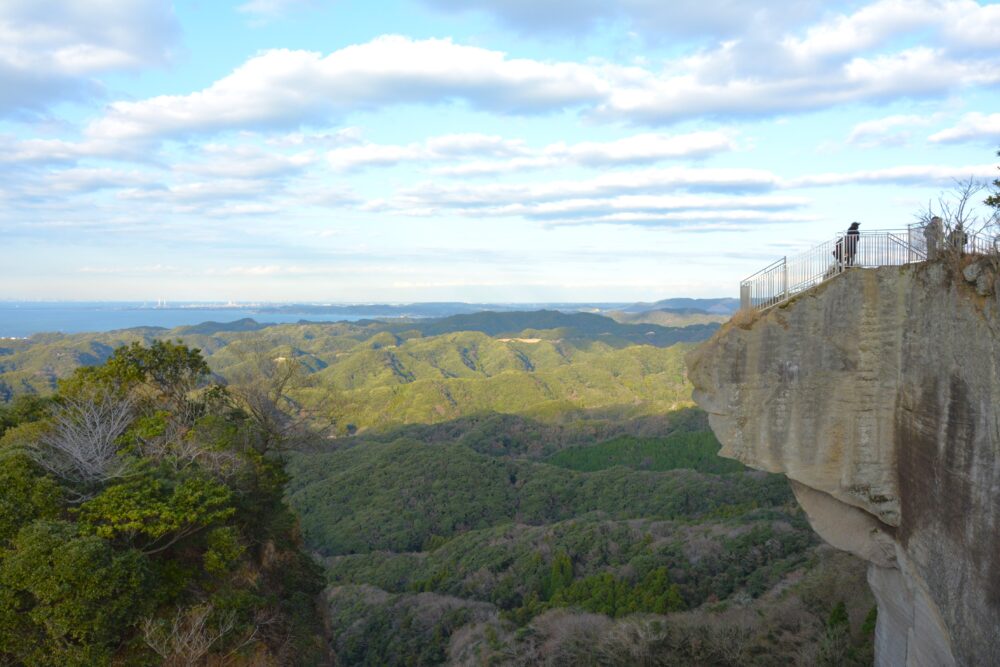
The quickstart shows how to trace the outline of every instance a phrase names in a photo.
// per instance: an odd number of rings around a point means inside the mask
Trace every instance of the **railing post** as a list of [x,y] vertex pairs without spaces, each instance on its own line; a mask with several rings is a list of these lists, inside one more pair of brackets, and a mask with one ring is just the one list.
[[746,311],[750,310],[751,304],[751,286],[748,284],[741,283],[740,288],[740,309]]
[[786,300],[788,297],[788,270],[787,255],[783,259],[783,290],[782,288],[783,295],[782,300]]

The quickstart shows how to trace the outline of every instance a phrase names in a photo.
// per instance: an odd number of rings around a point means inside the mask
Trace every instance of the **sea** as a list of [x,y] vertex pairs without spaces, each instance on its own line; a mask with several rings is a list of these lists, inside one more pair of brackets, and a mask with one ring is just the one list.
[[[101,332],[138,327],[159,327],[168,328],[212,322],[222,323],[251,318],[260,323],[292,323],[304,320],[317,322],[352,321],[381,316],[368,307],[352,313],[349,306],[338,306],[336,312],[317,312],[315,307],[304,306],[301,310],[286,306],[277,309],[269,306],[209,304],[160,305],[137,302],[18,302],[0,302],[0,338],[26,338],[39,333],[66,333]],[[400,316],[388,309],[383,317]]]

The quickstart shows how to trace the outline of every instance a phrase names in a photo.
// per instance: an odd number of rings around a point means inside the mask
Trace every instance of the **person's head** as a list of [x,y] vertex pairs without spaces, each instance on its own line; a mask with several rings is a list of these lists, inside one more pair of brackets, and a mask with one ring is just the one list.
[[930,220],[930,223],[936,225],[941,225],[943,221],[941,217],[937,216],[933,216]]
[[849,228],[851,230],[856,230],[859,228],[860,224],[859,222],[852,222]]

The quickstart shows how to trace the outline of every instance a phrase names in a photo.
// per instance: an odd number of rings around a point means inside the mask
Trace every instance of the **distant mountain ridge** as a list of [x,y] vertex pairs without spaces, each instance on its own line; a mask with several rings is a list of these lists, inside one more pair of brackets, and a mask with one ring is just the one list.
[[[473,371],[489,377],[505,369],[532,371],[598,343],[609,353],[635,345],[666,348],[680,342],[696,342],[710,338],[718,324],[672,327],[649,324],[622,324],[606,316],[589,313],[566,313],[552,310],[528,312],[481,312],[438,318],[368,320],[334,323],[263,324],[249,318],[224,323],[210,322],[173,328],[145,327],[92,334],[37,334],[25,340],[10,340],[0,351],[0,402],[20,393],[48,393],[54,389],[58,380],[69,375],[76,367],[102,364],[117,346],[137,342],[179,339],[202,350],[216,371],[224,373],[227,367],[238,362],[225,348],[235,342],[259,343],[282,349],[281,355],[298,359],[314,374],[330,366],[350,370],[355,379],[343,379],[343,387],[356,386],[367,377],[380,377],[383,372],[414,378],[456,378]],[[440,336],[462,337],[461,359],[443,361],[456,340],[434,341]],[[321,377],[329,378],[349,372],[330,368]],[[397,350],[414,339],[427,342]],[[535,392],[533,384],[523,391]],[[406,356],[411,348],[416,356]]]
[[642,302],[635,303],[618,309],[624,312],[634,313],[646,311],[663,310],[682,311],[689,314],[693,312],[702,312],[723,315],[731,315],[739,309],[739,300],[735,298],[710,298],[706,299],[688,298],[670,298],[650,303]]

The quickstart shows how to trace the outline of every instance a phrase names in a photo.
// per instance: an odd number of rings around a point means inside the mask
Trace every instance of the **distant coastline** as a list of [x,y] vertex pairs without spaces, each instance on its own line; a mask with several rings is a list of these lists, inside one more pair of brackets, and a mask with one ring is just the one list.
[[43,333],[68,333],[101,332],[140,327],[172,328],[211,322],[229,323],[244,319],[252,319],[261,324],[282,324],[302,321],[321,322],[354,321],[365,319],[426,318],[443,317],[487,311],[513,312],[547,309],[568,312],[588,312],[604,314],[614,311],[635,313],[658,308],[679,309],[704,308],[708,311],[725,313],[735,309],[736,299],[696,299],[678,298],[649,303],[472,303],[454,302],[337,304],[333,303],[250,303],[146,302],[0,301],[0,339],[20,339]]

